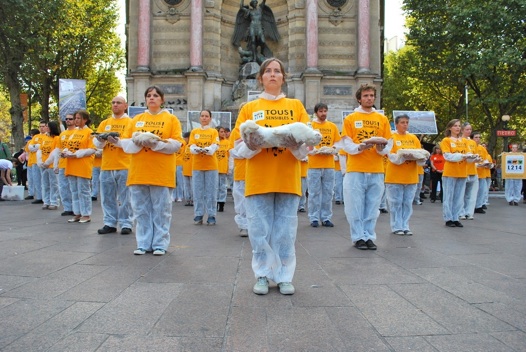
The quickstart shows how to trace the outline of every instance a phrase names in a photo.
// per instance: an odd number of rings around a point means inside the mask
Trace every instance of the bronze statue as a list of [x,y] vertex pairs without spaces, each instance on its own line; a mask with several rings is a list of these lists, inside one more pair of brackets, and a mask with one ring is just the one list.
[[[240,7],[236,17],[236,24],[232,40],[232,44],[238,47],[243,63],[250,62],[258,62],[260,65],[265,59],[273,56],[273,54],[266,44],[266,38],[276,41],[280,39],[272,9],[265,4],[266,0],[263,0],[258,7],[258,0],[250,0],[250,6],[244,6],[244,0],[241,0]],[[240,47],[240,41],[246,41],[247,45],[246,50]]]

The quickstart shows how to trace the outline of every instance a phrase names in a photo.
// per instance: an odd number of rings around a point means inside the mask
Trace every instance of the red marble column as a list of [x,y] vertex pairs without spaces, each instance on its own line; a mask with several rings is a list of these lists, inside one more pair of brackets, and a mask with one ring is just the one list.
[[358,72],[370,72],[370,0],[359,0],[358,5]]
[[307,14],[306,17],[306,25],[307,29],[306,36],[307,46],[306,44],[307,56],[307,69],[317,69],[318,63],[318,11],[317,13],[318,1],[316,0],[307,0],[306,3]]
[[202,69],[203,63],[202,54],[203,32],[203,17],[202,0],[191,0],[191,18],[190,41],[190,64],[191,68],[196,69]]
[[150,30],[151,26],[150,1],[152,0],[139,0],[138,37],[137,69],[139,71],[149,71],[150,67]]

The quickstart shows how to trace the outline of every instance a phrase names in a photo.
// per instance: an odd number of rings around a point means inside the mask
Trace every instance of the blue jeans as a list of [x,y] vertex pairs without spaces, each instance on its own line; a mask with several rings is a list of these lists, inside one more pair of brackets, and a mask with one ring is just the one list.
[[336,201],[340,201],[340,203],[343,199],[343,176],[341,172],[336,170],[335,169],[334,188],[334,200]]
[[178,165],[176,169],[176,184],[172,195],[172,199],[174,200],[183,199],[184,197],[184,191],[183,193],[184,187],[183,169],[182,165]]
[[126,185],[128,174],[128,170],[102,170],[100,175],[101,195],[101,204],[103,212],[103,224],[112,227],[117,227],[118,222],[122,228],[132,228],[132,212],[129,189]]
[[252,248],[252,268],[256,277],[266,277],[276,283],[291,282],[293,278],[296,266],[295,243],[297,233],[298,221],[297,210],[299,203],[299,195],[284,193],[269,193],[258,195],[253,195],[245,198],[248,224],[248,233]]
[[93,167],[92,176],[92,191],[91,196],[94,197],[98,197],[100,189],[100,175],[101,171],[100,167]]
[[166,251],[169,246],[170,240],[170,235],[169,231],[171,223],[172,213],[172,206],[171,195],[173,188],[143,185],[134,185],[129,187],[134,219],[136,222],[136,234],[137,248],[141,248],[147,251],[161,249]]
[[37,164],[33,164],[28,170],[28,175],[30,178],[30,188],[32,184],[32,194],[36,200],[42,200],[42,186],[41,182],[42,174],[42,170]]
[[192,187],[192,177],[190,176],[184,176],[184,199],[188,200],[186,201],[191,201],[193,200]]
[[376,239],[375,227],[379,214],[379,207],[382,195],[384,191],[384,173],[372,173],[350,172],[345,175],[343,183],[343,188],[345,207],[345,215],[350,225],[351,241],[355,242],[361,239],[365,241]]
[[227,192],[227,182],[228,182],[227,178],[227,174],[218,174],[218,190],[217,201],[220,202],[226,202]]
[[466,184],[464,196],[463,210],[461,211],[461,215],[469,216],[473,216],[476,203],[478,188],[479,183],[477,175],[469,175],[466,180]]
[[91,192],[90,185],[90,179],[73,176],[67,176],[72,196],[72,208],[75,215],[87,216],[91,216],[92,210]]
[[302,195],[300,198],[298,209],[305,209],[307,198],[306,199],[307,185],[307,179],[306,177],[302,177],[301,180],[301,189]]
[[307,178],[309,195],[308,200],[308,216],[310,222],[317,221],[324,221],[332,219],[332,202],[334,186],[334,168],[313,168],[308,170],[308,174]]
[[409,225],[409,220],[413,211],[412,205],[417,184],[385,184],[390,213],[390,225],[393,232],[401,230],[403,231],[410,230]]
[[201,171],[197,170],[193,170],[192,180],[193,184],[192,188],[194,201],[194,216],[204,216],[205,212],[207,213],[209,217],[215,217],[217,210],[217,199],[218,177],[218,171],[216,170]]
[[463,197],[465,190],[466,178],[459,178],[443,176],[442,178],[443,208],[443,217],[444,221],[458,221],[462,211],[463,211],[463,205],[464,201]]

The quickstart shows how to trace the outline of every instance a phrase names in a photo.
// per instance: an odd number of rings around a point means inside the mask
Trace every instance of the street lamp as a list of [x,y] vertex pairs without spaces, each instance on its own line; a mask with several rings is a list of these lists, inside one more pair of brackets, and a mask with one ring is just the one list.
[[[508,129],[508,123],[510,120],[510,115],[502,115],[501,119],[503,122],[503,128],[506,132]],[[503,150],[504,152],[508,152],[509,151],[508,146],[508,138],[507,134],[505,134],[503,142],[504,142]]]

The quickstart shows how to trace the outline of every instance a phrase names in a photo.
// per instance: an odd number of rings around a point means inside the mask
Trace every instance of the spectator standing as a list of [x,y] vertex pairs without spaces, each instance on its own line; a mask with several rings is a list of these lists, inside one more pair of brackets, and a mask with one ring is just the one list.
[[439,198],[442,203],[443,199],[443,194],[442,175],[444,167],[445,160],[441,150],[439,146],[434,146],[432,152],[429,159],[430,161],[430,166],[431,170],[430,174],[431,180],[431,187],[430,200],[433,204],[437,199],[437,195],[438,185],[440,182],[440,196]]
[[[59,192],[63,209],[61,216],[74,216],[71,191],[68,179],[65,174],[67,159],[63,157],[60,157],[58,164],[55,168],[55,174],[58,169],[58,180]],[[76,123],[73,114],[67,114],[65,118],[66,129],[59,135],[59,147],[61,152],[65,149],[67,149],[70,142],[70,138],[76,129]]]

